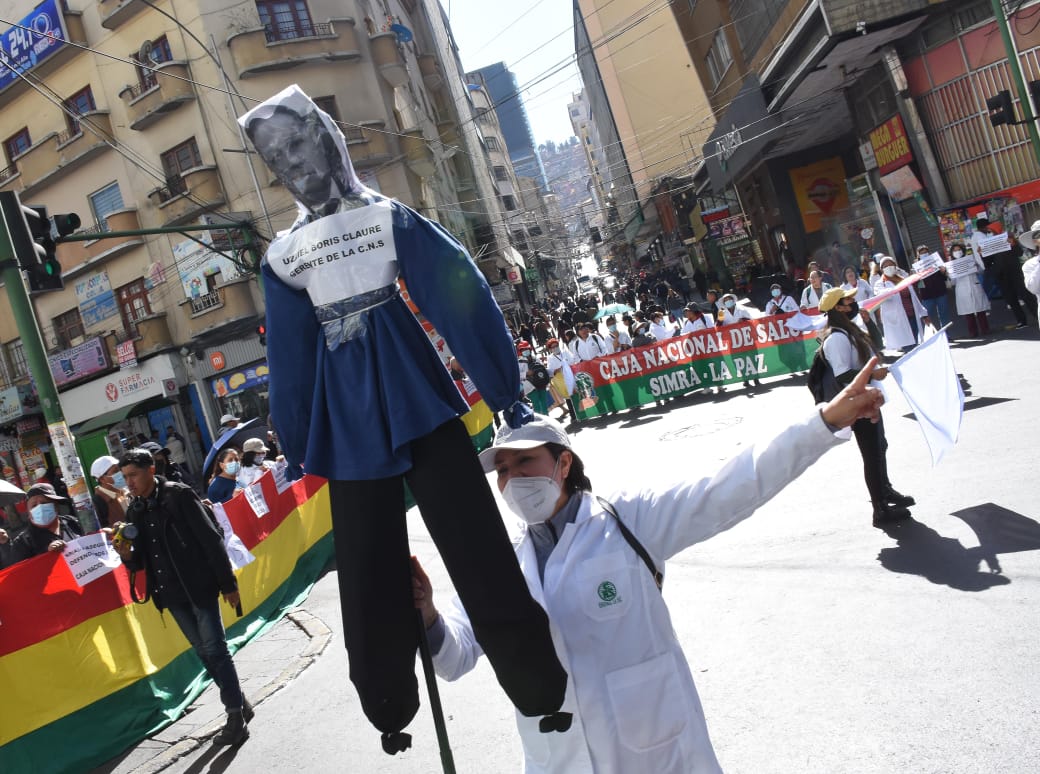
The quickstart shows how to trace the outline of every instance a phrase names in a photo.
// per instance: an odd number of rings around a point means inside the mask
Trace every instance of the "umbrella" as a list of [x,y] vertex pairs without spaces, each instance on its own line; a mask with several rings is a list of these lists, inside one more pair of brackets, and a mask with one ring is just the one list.
[[608,316],[622,314],[635,311],[635,310],[627,305],[619,303],[615,303],[603,307],[599,309],[594,318],[598,320]]
[[12,505],[26,498],[26,493],[6,480],[0,479],[0,506]]
[[241,448],[244,441],[250,438],[259,438],[266,441],[268,429],[266,425],[258,424],[258,417],[242,423],[235,427],[224,430],[213,444],[206,457],[203,467],[203,482],[207,481],[212,472],[212,467],[217,454],[226,447],[231,446]]

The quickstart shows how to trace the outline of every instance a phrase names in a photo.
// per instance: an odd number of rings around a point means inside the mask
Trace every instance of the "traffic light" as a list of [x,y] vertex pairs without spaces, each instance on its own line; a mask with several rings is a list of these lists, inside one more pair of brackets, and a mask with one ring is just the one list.
[[256,332],[258,336],[260,345],[262,346],[266,346],[266,326],[263,324],[259,324],[256,329]]
[[1009,91],[1003,90],[986,100],[986,106],[989,113],[989,118],[992,126],[1007,125],[1013,125],[1017,123],[1016,119],[1011,95]]
[[20,268],[27,273],[30,292],[38,293],[63,289],[62,270],[56,255],[56,240],[75,231],[80,226],[80,218],[75,214],[62,214],[49,218],[46,207],[29,207],[22,205],[15,192],[0,192],[0,208]]

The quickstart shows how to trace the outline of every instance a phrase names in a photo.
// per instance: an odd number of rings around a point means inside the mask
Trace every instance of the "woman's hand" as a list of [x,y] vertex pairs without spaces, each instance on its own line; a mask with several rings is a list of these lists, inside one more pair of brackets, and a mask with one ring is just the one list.
[[[880,390],[868,386],[871,379],[876,378],[875,373],[878,361],[877,357],[872,357],[851,382],[837,396],[824,406],[821,413],[824,420],[830,425],[842,428],[850,426],[859,419],[868,418],[875,424],[880,419],[880,409],[885,399]],[[882,370],[887,374],[887,368]]]
[[413,587],[413,596],[415,608],[421,612],[425,628],[429,629],[436,621],[439,614],[433,602],[433,594],[432,583],[416,557],[411,556]]

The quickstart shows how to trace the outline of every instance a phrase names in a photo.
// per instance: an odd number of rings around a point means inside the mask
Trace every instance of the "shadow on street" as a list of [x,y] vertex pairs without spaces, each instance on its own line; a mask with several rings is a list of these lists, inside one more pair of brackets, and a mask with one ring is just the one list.
[[998,555],[1040,549],[1040,522],[992,503],[987,503],[958,511],[951,514],[965,521],[978,537],[979,546],[967,548],[957,539],[945,537],[926,525],[912,520],[892,525],[884,531],[897,541],[897,546],[883,549],[878,553],[878,561],[891,572],[920,575],[933,583],[964,591],[982,591],[1012,582],[1002,572]]

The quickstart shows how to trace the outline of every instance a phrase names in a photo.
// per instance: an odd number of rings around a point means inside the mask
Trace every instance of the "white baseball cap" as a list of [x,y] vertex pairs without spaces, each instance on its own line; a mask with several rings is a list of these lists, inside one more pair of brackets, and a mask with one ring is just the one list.
[[231,414],[224,414],[220,419],[220,425],[223,425],[229,422],[236,421],[240,421],[239,418]]
[[497,432],[492,445],[478,455],[485,474],[493,471],[498,451],[504,449],[530,449],[550,443],[554,443],[570,449],[571,442],[563,426],[556,420],[546,416],[536,414],[533,420],[517,428],[513,428],[505,424]]
[[114,465],[118,465],[119,461],[116,457],[109,455],[105,455],[96,459],[91,465],[90,472],[94,479],[98,479],[102,476],[106,474],[109,469]]

